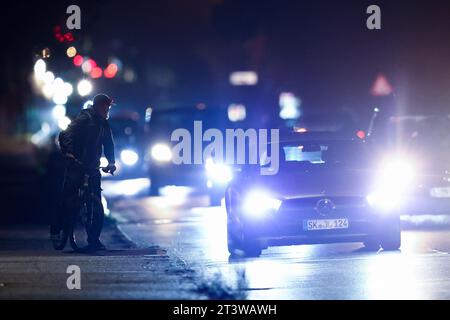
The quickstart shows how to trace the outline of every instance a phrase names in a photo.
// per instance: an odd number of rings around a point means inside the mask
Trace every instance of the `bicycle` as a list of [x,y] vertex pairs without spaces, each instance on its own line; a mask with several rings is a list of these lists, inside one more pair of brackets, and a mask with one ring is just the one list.
[[79,208],[74,216],[69,217],[69,226],[60,232],[60,239],[57,241],[53,241],[53,247],[57,250],[63,250],[69,240],[70,245],[75,252],[82,252],[84,248],[89,248],[87,240],[90,236],[93,228],[94,214],[95,210],[103,210],[101,199],[95,195],[91,185],[91,178],[92,174],[96,174],[101,168],[104,171],[107,167],[100,166],[90,169],[85,168],[81,162],[75,159],[71,159],[83,170],[83,178],[81,186],[78,188],[77,197],[77,201]]

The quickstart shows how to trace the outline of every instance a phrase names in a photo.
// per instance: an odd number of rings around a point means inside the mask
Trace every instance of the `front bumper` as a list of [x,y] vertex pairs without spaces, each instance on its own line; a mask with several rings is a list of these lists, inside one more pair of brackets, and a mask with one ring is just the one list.
[[[397,212],[381,213],[376,211],[368,205],[364,205],[355,207],[347,206],[343,206],[336,208],[333,213],[325,216],[320,215],[314,208],[308,208],[294,207],[288,208],[283,204],[278,212],[270,214],[263,218],[256,219],[247,217],[243,214],[239,214],[238,218],[229,217],[229,231],[236,233],[235,236],[258,241],[264,246],[278,245],[299,244],[331,243],[338,242],[364,242],[370,237],[378,237],[388,230],[399,227],[400,218]],[[321,220],[324,219],[348,219],[348,228],[320,230],[307,230],[305,226],[305,221],[312,220]]]

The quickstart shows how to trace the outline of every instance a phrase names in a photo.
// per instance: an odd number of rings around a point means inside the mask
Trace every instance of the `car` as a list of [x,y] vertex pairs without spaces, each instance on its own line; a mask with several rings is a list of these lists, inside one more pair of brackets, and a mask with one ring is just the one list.
[[[144,125],[140,122],[140,118],[138,112],[127,112],[123,111],[123,112],[113,114],[109,121],[115,144],[117,172],[114,176],[104,175],[104,179],[130,179],[143,178],[147,176],[146,167],[144,162],[143,149],[143,141]],[[102,167],[107,164],[106,158],[102,157],[101,162]]]
[[227,184],[231,179],[232,172],[230,167],[222,163],[215,163],[210,159],[203,159],[202,163],[196,164],[174,164],[172,161],[172,148],[176,143],[171,141],[171,135],[174,130],[182,128],[187,130],[194,137],[194,121],[201,121],[203,130],[214,128],[223,131],[227,128],[232,127],[226,113],[221,108],[207,108],[202,105],[199,107],[186,107],[174,108],[166,110],[154,110],[147,118],[146,140],[148,144],[146,155],[146,160],[149,172],[150,184],[150,195],[159,195],[162,187],[167,186],[186,186],[191,187],[198,193],[209,194],[211,205],[219,205],[224,195]]
[[450,213],[450,115],[407,115],[390,117],[383,127],[373,133],[371,137],[371,144],[378,150],[382,150],[390,154],[400,154],[404,160],[404,166],[410,168],[410,174],[414,188],[409,194],[407,199],[401,209],[401,213],[407,215],[446,215]]
[[376,155],[371,153],[371,148],[362,139],[336,136],[334,133],[304,132],[294,134],[290,137],[284,137],[277,143],[280,154],[279,172],[274,175],[261,175],[259,167],[265,165],[264,154],[259,165],[244,165],[226,189],[225,202],[227,217],[227,232],[228,250],[232,256],[259,256],[264,249],[270,246],[308,244],[339,242],[362,242],[369,249],[398,250],[401,244],[400,216],[398,212],[398,206],[404,192],[404,182],[395,180],[403,174],[404,169],[395,161],[388,163],[378,163]]

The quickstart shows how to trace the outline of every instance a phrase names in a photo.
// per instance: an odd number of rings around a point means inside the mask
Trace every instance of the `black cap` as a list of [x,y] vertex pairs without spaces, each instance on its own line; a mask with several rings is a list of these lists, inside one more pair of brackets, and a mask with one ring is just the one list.
[[108,95],[104,94],[97,94],[93,99],[93,103],[94,107],[96,105],[108,104],[106,105],[116,105],[113,103],[113,99],[111,99]]

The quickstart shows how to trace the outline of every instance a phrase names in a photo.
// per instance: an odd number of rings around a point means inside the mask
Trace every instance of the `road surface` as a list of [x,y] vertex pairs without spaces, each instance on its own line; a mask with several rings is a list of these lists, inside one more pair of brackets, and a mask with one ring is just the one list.
[[[118,186],[125,194],[120,201],[120,191],[111,198],[108,182],[104,186],[110,212],[116,223],[109,218],[101,237],[108,251],[89,254],[75,254],[68,248],[62,252],[53,250],[48,239],[48,227],[36,225],[0,225],[0,299],[163,299],[167,300],[240,299],[300,300],[315,299],[450,299],[450,218],[446,216],[425,216],[403,217],[402,250],[394,252],[368,252],[360,243],[274,247],[264,250],[261,258],[230,259],[226,246],[226,216],[222,207],[208,207],[207,197],[189,196],[174,190],[161,197],[133,197],[134,191],[132,186],[145,188],[143,181],[129,183],[120,182]],[[74,265],[81,268],[81,290],[71,290],[67,285],[68,276],[67,268]]]
[[112,212],[119,222],[119,228],[130,240],[143,247],[157,245],[167,250],[168,255],[176,257],[185,263],[188,268],[195,271],[197,285],[211,298],[266,299],[442,299],[450,299],[450,230],[447,217],[406,217],[408,221],[403,221],[402,244],[401,250],[394,252],[368,252],[360,243],[272,247],[263,251],[262,257],[235,260],[229,257],[226,246],[226,215],[223,207],[207,207],[207,199],[200,197],[186,197],[182,194],[176,194],[160,197],[122,200],[114,203]]

